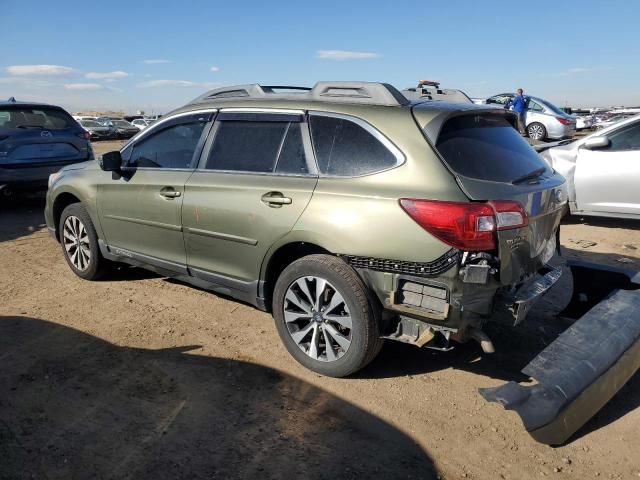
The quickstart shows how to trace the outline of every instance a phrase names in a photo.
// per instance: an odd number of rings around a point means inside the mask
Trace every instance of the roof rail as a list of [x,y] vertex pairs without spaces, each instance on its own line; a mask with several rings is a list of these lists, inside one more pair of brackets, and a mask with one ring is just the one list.
[[392,106],[406,105],[410,102],[403,94],[390,84],[374,82],[321,81],[316,83],[313,88],[294,86],[262,86],[258,84],[249,84],[223,87],[211,90],[193,100],[191,103],[200,103],[208,100],[243,97],[248,98],[267,98],[272,97],[282,99],[304,99],[314,101]]

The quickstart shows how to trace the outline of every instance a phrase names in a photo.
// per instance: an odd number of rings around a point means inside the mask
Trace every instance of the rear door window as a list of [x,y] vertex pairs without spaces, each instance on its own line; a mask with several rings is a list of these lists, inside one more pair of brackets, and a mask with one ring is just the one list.
[[4,108],[0,107],[0,128],[15,129],[35,129],[58,130],[74,127],[76,123],[70,115],[63,110],[55,108],[41,107],[16,107]]
[[338,176],[360,176],[380,172],[397,166],[401,161],[383,142],[381,135],[377,135],[352,121],[338,117],[319,115],[310,115],[310,124],[313,143],[320,172],[325,175]]
[[309,173],[303,142],[301,129],[304,124],[299,122],[281,121],[269,121],[268,116],[264,115],[265,120],[223,120],[219,122],[214,141],[204,168],[209,170],[230,171],[253,173],[265,173],[299,175],[304,175]]
[[533,111],[540,112],[544,111],[544,109],[541,105],[534,101],[530,99],[528,101],[528,107],[527,105],[528,110]]
[[475,179],[509,183],[539,169],[545,169],[547,173],[552,173],[550,168],[502,115],[466,115],[452,118],[445,123],[441,131],[436,144],[437,149],[453,172],[459,175]]

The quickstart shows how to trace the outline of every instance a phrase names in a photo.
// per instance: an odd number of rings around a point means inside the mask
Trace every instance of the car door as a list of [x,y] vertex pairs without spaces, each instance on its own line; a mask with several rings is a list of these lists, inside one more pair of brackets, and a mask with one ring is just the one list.
[[192,275],[211,282],[246,291],[256,284],[264,256],[271,245],[291,230],[311,199],[317,180],[306,120],[303,111],[240,111],[229,109],[221,111],[197,169],[186,184],[183,211],[183,220],[188,266]]
[[582,211],[588,211],[602,213],[617,213],[625,215],[640,215],[640,190],[638,183],[640,176],[640,120],[633,123],[625,125],[606,135],[610,142],[607,147],[591,150],[583,147],[579,148],[576,168],[575,181],[577,208]]
[[531,98],[526,98],[526,124],[529,125],[534,122],[542,123],[546,128],[547,120],[546,122],[548,116],[546,115],[542,106]]
[[174,270],[186,272],[186,256],[182,228],[181,216],[184,188],[185,183],[194,170],[196,161],[204,143],[205,133],[213,112],[206,112],[179,116],[162,122],[125,148],[122,153],[125,164],[121,175],[113,175],[111,180],[99,186],[98,207],[102,229],[109,248],[116,254]]

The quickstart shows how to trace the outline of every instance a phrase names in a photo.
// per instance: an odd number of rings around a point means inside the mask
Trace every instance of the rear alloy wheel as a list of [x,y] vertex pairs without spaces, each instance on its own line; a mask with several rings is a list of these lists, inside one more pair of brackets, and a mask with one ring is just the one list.
[[90,217],[85,208],[79,202],[66,207],[61,214],[59,230],[60,241],[65,259],[74,273],[85,280],[95,280],[101,277],[105,270],[107,261],[102,257],[99,248],[97,234]]
[[527,126],[527,133],[530,138],[535,140],[544,141],[547,136],[547,132],[545,127],[541,123],[535,122]]
[[289,335],[306,355],[315,360],[330,362],[341,358],[348,350],[351,345],[352,321],[349,311],[344,299],[334,286],[322,278],[314,276],[300,277],[289,287],[285,296],[284,316]]
[[378,329],[378,314],[368,294],[367,288],[354,270],[343,261],[330,255],[312,255],[295,261],[285,269],[278,279],[274,292],[273,303],[273,312],[278,332],[286,348],[295,359],[308,368],[324,375],[338,377],[346,376],[362,368],[376,356],[382,345]]

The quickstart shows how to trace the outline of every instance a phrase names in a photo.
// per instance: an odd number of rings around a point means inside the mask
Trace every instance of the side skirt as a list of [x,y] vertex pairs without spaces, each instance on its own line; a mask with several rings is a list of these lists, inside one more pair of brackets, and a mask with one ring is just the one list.
[[257,296],[259,281],[247,282],[198,269],[191,269],[184,265],[167,261],[146,255],[107,245],[102,239],[98,240],[101,253],[107,260],[124,263],[152,271],[160,275],[176,279],[200,288],[230,297],[249,304],[261,310],[266,311],[265,299]]

